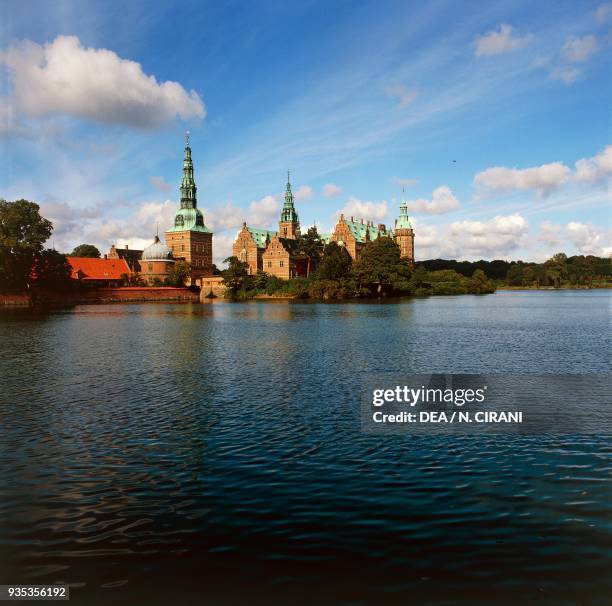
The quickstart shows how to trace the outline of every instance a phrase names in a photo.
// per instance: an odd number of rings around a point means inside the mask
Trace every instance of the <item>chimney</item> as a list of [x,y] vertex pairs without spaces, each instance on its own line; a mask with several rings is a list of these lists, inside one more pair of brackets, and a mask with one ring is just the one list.
[[129,247],[126,243],[125,248],[126,251],[127,249],[128,251]]
[[385,224],[378,224],[378,230],[384,232],[386,231],[386,227]]
[[354,222],[354,218],[352,215],[350,220],[352,221],[350,222]]
[[344,215],[345,214],[341,213],[340,218],[341,221],[345,220],[344,219]]
[[104,259],[107,260],[108,259],[108,255],[106,254],[104,254]]

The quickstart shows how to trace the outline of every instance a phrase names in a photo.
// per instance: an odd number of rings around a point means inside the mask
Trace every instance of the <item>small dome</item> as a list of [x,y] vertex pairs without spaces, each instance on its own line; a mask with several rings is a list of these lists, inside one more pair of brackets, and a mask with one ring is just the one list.
[[164,244],[160,241],[158,236],[155,236],[154,243],[144,249],[142,255],[142,260],[172,260],[173,258],[171,249]]

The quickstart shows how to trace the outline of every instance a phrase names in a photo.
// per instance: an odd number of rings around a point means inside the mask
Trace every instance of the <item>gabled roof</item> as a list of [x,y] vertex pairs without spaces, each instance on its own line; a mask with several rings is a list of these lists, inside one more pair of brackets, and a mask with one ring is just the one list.
[[254,240],[258,248],[266,248],[267,244],[266,243],[267,236],[271,240],[277,232],[274,231],[258,228],[247,227],[247,228]]
[[104,259],[67,256],[67,260],[71,267],[71,277],[75,279],[92,280],[120,280],[122,274],[130,274],[130,269],[125,260],[126,259]]

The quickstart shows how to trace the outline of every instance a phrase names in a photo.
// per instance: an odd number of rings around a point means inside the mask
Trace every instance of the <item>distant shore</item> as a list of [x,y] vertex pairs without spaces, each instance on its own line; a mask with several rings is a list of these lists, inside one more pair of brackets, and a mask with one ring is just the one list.
[[607,285],[595,286],[587,287],[589,286],[576,286],[578,285],[570,286],[553,287],[551,286],[542,286],[538,287],[534,286],[499,286],[495,289],[498,291],[532,290],[558,291],[567,290],[608,290],[612,289],[612,284]]

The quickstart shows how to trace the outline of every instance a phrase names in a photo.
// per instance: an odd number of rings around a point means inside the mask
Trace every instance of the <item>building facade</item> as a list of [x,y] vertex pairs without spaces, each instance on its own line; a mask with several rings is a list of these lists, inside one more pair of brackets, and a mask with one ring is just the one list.
[[242,228],[233,244],[232,255],[248,265],[248,274],[255,275],[259,269],[263,272],[263,255],[272,238],[275,236],[275,232],[257,228],[249,228],[245,221]]
[[260,271],[281,278],[286,279],[306,275],[307,261],[299,251],[300,224],[298,214],[295,208],[294,199],[288,174],[283,206],[279,220],[279,230],[276,232],[265,229],[249,227],[245,222],[233,245],[232,255],[247,264],[249,274],[253,275]]
[[201,278],[213,275],[213,253],[212,244],[213,232],[205,225],[203,214],[197,207],[197,189],[194,177],[194,169],[188,135],[184,152],[183,176],[180,188],[181,195],[180,206],[175,216],[174,225],[165,232],[166,242],[172,253],[174,259],[188,261],[191,265],[191,284],[196,284]]

